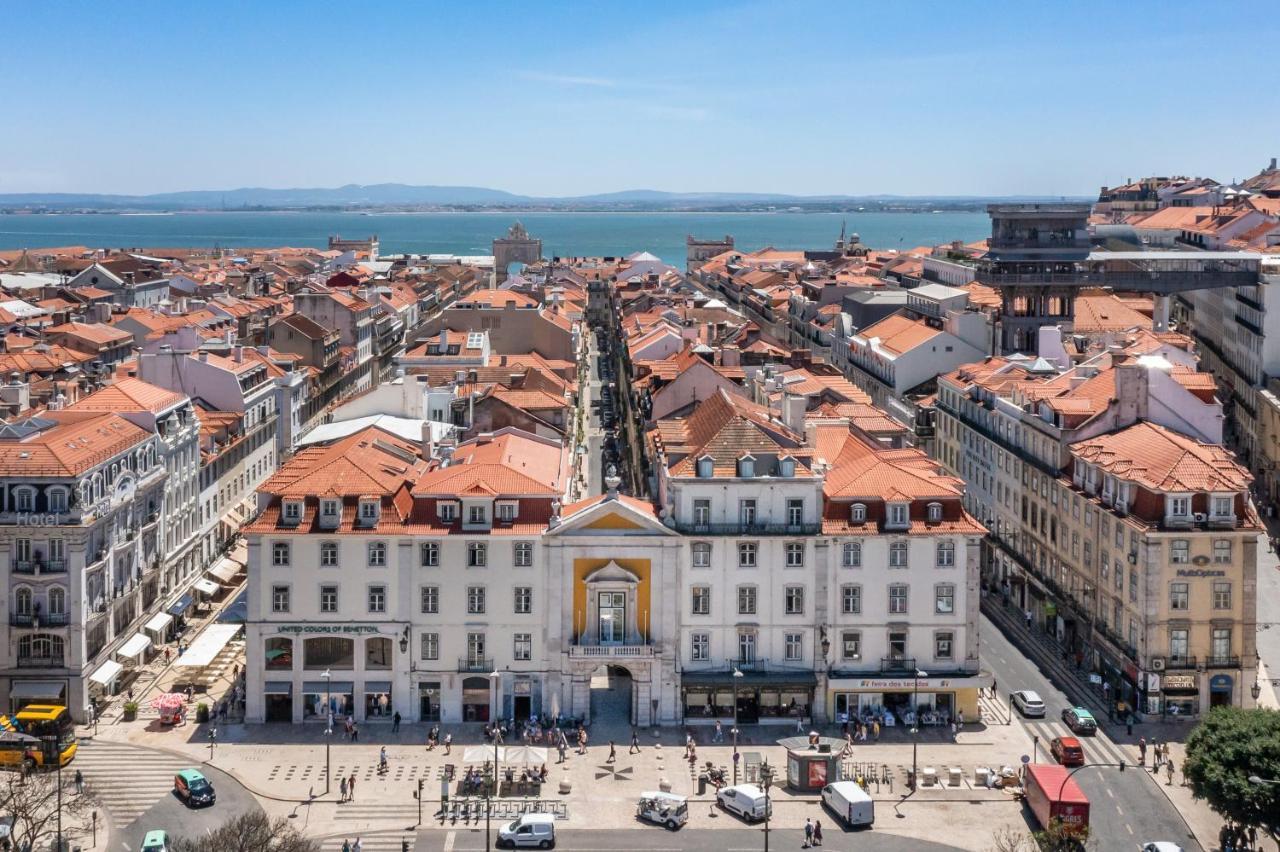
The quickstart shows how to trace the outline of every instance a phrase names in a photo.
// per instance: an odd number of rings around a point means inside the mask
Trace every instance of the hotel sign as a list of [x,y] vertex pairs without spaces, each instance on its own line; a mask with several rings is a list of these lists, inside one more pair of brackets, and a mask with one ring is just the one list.
[[68,522],[69,516],[59,513],[17,513],[15,517],[15,523],[18,525],[35,526],[58,526],[63,525]]
[[371,625],[281,625],[276,628],[278,633],[311,634],[377,634],[381,632],[377,626]]

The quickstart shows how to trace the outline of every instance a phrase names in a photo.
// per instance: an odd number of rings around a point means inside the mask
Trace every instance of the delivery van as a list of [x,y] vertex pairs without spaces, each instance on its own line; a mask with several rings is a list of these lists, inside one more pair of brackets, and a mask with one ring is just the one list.
[[555,846],[555,815],[547,813],[528,813],[522,815],[517,819],[499,828],[498,837],[498,846],[512,849],[527,848],[550,849]]
[[874,824],[874,800],[854,781],[840,781],[824,786],[821,796],[822,801],[848,828],[869,827]]

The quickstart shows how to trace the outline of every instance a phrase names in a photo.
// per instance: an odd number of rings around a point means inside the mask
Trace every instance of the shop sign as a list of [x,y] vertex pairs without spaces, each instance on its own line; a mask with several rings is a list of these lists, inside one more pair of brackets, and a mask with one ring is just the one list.
[[1166,674],[1164,677],[1164,691],[1177,690],[1192,690],[1196,689],[1196,679],[1195,675],[1180,675]]
[[1233,680],[1232,676],[1224,674],[1219,674],[1211,677],[1210,684],[1210,692],[1231,692],[1233,687]]
[[[1226,571],[1221,569],[1178,569],[1175,574],[1180,577],[1188,577],[1192,578],[1199,577],[1220,577],[1226,575]],[[1207,564],[1207,557],[1197,557],[1204,558]]]
[[1130,681],[1136,684],[1140,678],[1136,664],[1126,661],[1123,667],[1124,673]]
[[380,633],[380,629],[373,625],[317,625],[308,624],[304,625],[279,625],[276,631],[281,633],[308,634],[343,634],[348,633],[359,634]]
[[1201,554],[1193,557],[1191,561],[1194,565],[1201,566],[1207,565],[1211,562],[1208,556]]
[[1146,691],[1148,692],[1155,693],[1160,691],[1160,675],[1153,673],[1147,673],[1147,686]]
[[829,690],[840,690],[895,691],[902,690],[910,691],[918,684],[921,691],[935,691],[941,689],[976,688],[990,685],[990,679],[981,676],[956,678],[922,678],[918,680],[911,678],[853,679],[831,678],[828,683]]

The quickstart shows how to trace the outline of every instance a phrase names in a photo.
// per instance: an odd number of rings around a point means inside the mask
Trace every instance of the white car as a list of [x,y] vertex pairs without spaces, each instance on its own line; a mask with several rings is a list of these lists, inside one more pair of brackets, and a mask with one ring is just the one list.
[[736,813],[747,821],[752,822],[764,819],[766,813],[771,813],[771,802],[767,799],[764,791],[758,786],[750,784],[722,787],[716,794],[718,804],[727,811]]
[[1046,712],[1045,704],[1037,692],[1030,690],[1019,690],[1011,694],[1013,703],[1025,717],[1044,717]]
[[1184,852],[1184,848],[1175,843],[1166,841],[1151,842],[1144,843],[1141,848],[1141,852]]

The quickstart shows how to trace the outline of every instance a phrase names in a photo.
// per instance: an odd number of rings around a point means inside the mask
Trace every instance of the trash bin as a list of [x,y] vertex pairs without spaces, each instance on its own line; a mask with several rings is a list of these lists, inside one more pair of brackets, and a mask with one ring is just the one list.
[[706,789],[708,784],[709,778],[707,773],[701,773],[698,777],[698,789],[697,791],[699,796],[704,796],[706,793]]

